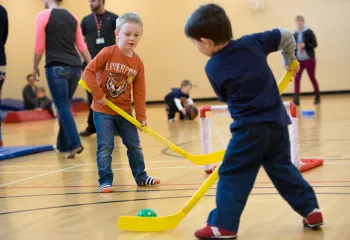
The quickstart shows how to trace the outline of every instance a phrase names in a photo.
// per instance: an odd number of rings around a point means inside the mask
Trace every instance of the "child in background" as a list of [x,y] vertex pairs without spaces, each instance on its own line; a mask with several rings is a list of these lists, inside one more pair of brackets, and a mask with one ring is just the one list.
[[185,104],[189,105],[190,106],[194,106],[194,101],[190,98],[189,94],[192,88],[192,83],[188,80],[183,80],[180,88],[173,88],[172,91],[165,96],[165,102],[167,105],[166,110],[168,113],[168,120],[171,124],[174,120],[176,112],[180,112],[180,118],[181,120],[185,119],[186,115]]
[[143,31],[143,24],[139,16],[133,13],[127,13],[117,19],[115,35],[118,40],[118,44],[103,49],[86,67],[83,75],[85,81],[92,91],[93,101],[91,107],[94,111],[93,115],[96,128],[97,138],[97,162],[100,187],[99,191],[103,193],[112,192],[113,173],[111,168],[112,156],[114,145],[114,132],[116,128],[127,149],[127,154],[132,173],[138,186],[153,185],[159,184],[160,180],[148,176],[145,170],[144,158],[140,144],[138,132],[136,127],[124,118],[106,106],[106,98],[131,115],[132,113],[132,108],[131,89],[133,93],[133,97],[136,113],[136,119],[141,122],[143,126],[147,126],[146,117],[146,104],[144,68],[143,63],[137,54],[133,51],[140,41]]
[[37,87],[36,91],[37,103],[36,108],[43,110],[47,110],[55,117],[56,117],[54,113],[53,108],[52,100],[50,99],[46,96],[46,92],[44,87]]
[[[233,36],[230,21],[224,10],[215,4],[203,5],[193,13],[188,20],[185,27],[185,32],[200,52],[210,58],[205,68],[209,80],[220,101],[227,102],[230,114],[234,121],[231,125],[232,137],[227,148],[223,161],[219,169],[219,179],[216,196],[216,208],[210,214],[206,226],[196,232],[195,236],[201,239],[235,239],[238,230],[240,218],[261,166],[262,165],[278,191],[294,210],[302,216],[304,226],[314,228],[323,224],[323,220],[314,191],[310,185],[305,181],[298,170],[291,162],[288,128],[290,121],[281,99],[275,79],[266,59],[269,54],[281,49],[286,70],[291,70],[290,65],[295,58],[296,43],[291,32],[281,29],[277,29],[245,36],[236,40],[232,40]],[[299,70],[295,69],[294,74]]]

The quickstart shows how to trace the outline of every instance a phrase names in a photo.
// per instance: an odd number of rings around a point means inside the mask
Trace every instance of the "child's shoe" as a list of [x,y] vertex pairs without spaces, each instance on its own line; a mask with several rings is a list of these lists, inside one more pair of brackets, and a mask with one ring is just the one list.
[[323,217],[321,211],[318,209],[314,209],[307,217],[303,219],[303,223],[305,227],[313,228],[317,228],[322,225],[324,224],[323,219]]
[[205,170],[206,173],[209,174],[213,173],[216,169],[218,166],[219,165],[215,165],[209,169]]
[[159,179],[155,179],[151,177],[147,177],[146,181],[145,179],[141,184],[138,184],[138,186],[151,186],[160,184],[160,180]]
[[169,123],[174,123],[176,121],[173,119],[169,119],[169,121],[168,119]]
[[103,183],[105,184],[101,184],[99,190],[100,193],[110,193],[114,190],[112,190],[112,185],[107,183]]
[[207,226],[195,232],[195,236],[200,239],[236,239],[236,233],[214,227],[215,226],[205,225]]

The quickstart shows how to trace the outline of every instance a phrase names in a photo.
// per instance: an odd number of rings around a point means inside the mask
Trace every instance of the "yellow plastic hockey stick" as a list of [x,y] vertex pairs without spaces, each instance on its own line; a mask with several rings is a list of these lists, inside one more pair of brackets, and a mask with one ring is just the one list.
[[[146,126],[142,127],[141,123],[124,111],[107,99],[106,104],[113,110],[146,133],[166,146],[190,161],[197,165],[201,165],[210,164],[214,163],[221,162],[225,153],[225,150],[223,150],[207,154],[196,155],[190,154],[157,133],[150,128]],[[283,77],[278,84],[280,93],[284,91],[289,82],[291,81],[293,76],[291,72],[286,72]],[[79,83],[81,86],[91,93],[91,91],[87,85],[83,80],[80,80]],[[298,65],[298,61],[294,61],[291,66],[294,68]]]
[[[118,227],[122,230],[126,231],[147,232],[155,232],[168,231],[174,229],[206,193],[217,180],[218,178],[218,171],[219,167],[217,167],[213,173],[209,177],[189,200],[181,210],[176,213],[172,215],[161,217],[148,217],[126,216],[121,216],[118,221]],[[282,94],[285,89],[288,85],[293,76],[293,72],[287,72],[284,79],[278,83],[280,94]],[[296,60],[292,64],[292,69],[293,69],[300,64]]]
[[282,95],[285,90],[290,82],[292,81],[293,77],[293,72],[296,67],[299,66],[299,62],[295,60],[291,63],[290,67],[291,66],[292,71],[287,71],[279,82],[278,85],[278,87],[280,95]]
[[[157,133],[150,128],[146,126],[142,127],[140,122],[134,118],[107,99],[106,102],[107,106],[109,107],[137,127],[158,141],[190,161],[197,165],[202,165],[214,163],[222,161],[225,151],[225,150],[214,152],[209,154],[195,155],[190,154]],[[80,80],[79,83],[81,86],[91,93],[91,91],[87,85],[83,80]]]

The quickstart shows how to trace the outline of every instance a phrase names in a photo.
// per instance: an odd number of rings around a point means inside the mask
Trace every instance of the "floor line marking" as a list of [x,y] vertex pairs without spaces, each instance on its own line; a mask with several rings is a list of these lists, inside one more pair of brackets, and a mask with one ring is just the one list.
[[[25,186],[5,187],[0,187],[0,191],[2,189],[44,189],[65,188],[97,188],[100,186],[96,185],[64,185],[62,186]],[[350,180],[308,180],[309,183],[314,183],[312,184],[319,183],[323,183],[321,184],[328,183],[350,183]],[[182,183],[170,184],[172,183],[166,184],[167,183],[160,185],[163,186],[196,186],[204,184],[201,182],[199,183]],[[136,185],[131,183],[129,184],[113,184],[113,187],[136,187]],[[258,181],[254,183],[259,185],[263,184],[272,185],[272,182],[260,181]],[[150,189],[155,188],[159,188],[157,187],[149,187]],[[313,185],[313,187],[317,187],[315,186]]]
[[[156,170],[173,169],[189,169],[202,168],[202,166],[187,166],[189,167],[183,166],[177,166],[175,167],[168,167],[150,168],[146,168],[146,170]],[[1,172],[0,170],[0,175],[3,174],[10,174],[31,173],[48,173],[51,171],[27,171],[5,172]],[[97,172],[98,170],[97,168],[85,170],[71,170],[68,168],[64,170],[60,170],[63,172]],[[130,168],[117,168],[115,169],[111,169],[114,171],[130,171]],[[187,162],[186,164],[183,165],[187,165]]]
[[[53,164],[51,165],[24,165],[20,166],[16,165],[10,165],[0,166],[0,170],[2,168],[22,168],[39,167],[55,167],[70,166],[74,166],[78,164],[65,164],[61,165],[57,164]],[[148,161],[144,162],[147,164],[154,163],[184,163],[186,162],[185,158],[184,161],[175,160],[157,161]],[[121,162],[117,162],[111,164],[113,165],[120,165],[129,164],[129,162],[125,161]],[[96,162],[93,162],[89,163],[84,163],[78,165],[85,166],[92,165],[96,165]]]
[[[179,166],[163,167],[156,167],[146,168],[146,170],[155,170],[174,169],[193,169],[202,168],[202,166],[187,166],[186,167],[187,163],[184,163]],[[0,175],[3,174],[10,174],[39,173],[49,173],[52,171],[42,171],[38,170],[40,171],[4,171],[0,171]],[[76,167],[77,165],[75,165],[72,167],[63,169],[57,171],[68,172],[94,172],[99,170],[97,168],[82,170],[69,170]],[[349,165],[350,163],[350,162],[334,162],[330,163],[325,161],[324,165]],[[131,169],[129,168],[114,168],[113,171],[128,171]],[[83,163],[77,166],[84,166]]]
[[17,183],[22,182],[33,179],[49,175],[54,174],[60,172],[78,167],[82,166],[80,165],[77,165],[67,168],[54,171],[53,171],[46,173],[42,174],[27,178],[22,179],[7,183],[3,184],[0,185],[0,187],[2,187],[10,185]]

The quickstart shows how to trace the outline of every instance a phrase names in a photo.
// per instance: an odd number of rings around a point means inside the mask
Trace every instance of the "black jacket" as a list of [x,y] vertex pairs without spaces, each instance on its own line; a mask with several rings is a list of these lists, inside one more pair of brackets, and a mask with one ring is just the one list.
[[7,40],[8,34],[8,18],[6,9],[2,6],[0,4],[0,66],[6,65],[6,64],[5,45]]
[[[317,42],[316,37],[314,33],[311,29],[307,29],[307,30],[303,32],[303,36],[302,37],[303,41],[305,44],[305,50],[310,57],[310,58],[314,58],[315,57],[315,53],[314,48],[318,47],[317,46]],[[295,31],[294,36],[294,37],[297,42],[298,38],[298,33],[296,32]]]

